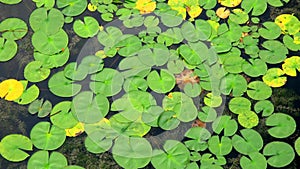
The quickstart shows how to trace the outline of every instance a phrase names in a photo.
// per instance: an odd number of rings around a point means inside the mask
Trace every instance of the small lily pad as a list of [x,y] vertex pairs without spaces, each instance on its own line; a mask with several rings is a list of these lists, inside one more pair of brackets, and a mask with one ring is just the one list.
[[219,107],[222,103],[222,97],[218,95],[214,95],[213,93],[209,93],[205,96],[204,101],[204,102],[207,106],[212,107]]
[[17,52],[18,46],[16,42],[12,40],[5,40],[4,38],[0,37],[0,62],[5,62],[11,59],[15,56]]
[[160,74],[155,70],[149,73],[149,74],[147,77],[147,81],[149,88],[158,93],[166,93],[170,91],[174,88],[175,84],[175,79],[174,75],[170,73],[166,70],[165,69],[161,69],[160,72]]
[[37,99],[40,93],[40,91],[36,84],[34,84],[27,88],[28,82],[29,81],[21,81],[25,90],[24,91],[22,95],[17,100],[13,100],[16,102],[21,105],[25,105],[30,103]]
[[260,50],[259,55],[260,58],[267,63],[274,64],[280,63],[286,59],[288,53],[288,49],[280,42],[276,40],[270,40],[262,42],[262,46],[267,50]]
[[73,102],[67,101],[63,101],[56,104],[51,111],[50,116],[50,120],[52,123],[60,128],[65,129],[74,127],[78,122],[73,116],[73,115],[71,112],[71,103]]
[[87,6],[87,0],[57,0],[56,4],[58,8],[63,8],[62,11],[63,14],[67,16],[75,16],[79,15],[84,12]]
[[39,82],[45,80],[50,74],[50,69],[46,68],[43,67],[43,63],[39,61],[33,61],[29,63],[28,63],[25,68],[24,71],[24,76],[28,81],[33,82]]
[[272,95],[272,89],[264,83],[260,81],[254,81],[248,84],[248,86],[247,95],[251,98],[255,100],[264,100],[268,98]]
[[285,85],[286,81],[287,81],[287,77],[282,75],[286,74],[285,73],[284,71],[279,68],[270,68],[272,69],[268,69],[268,70],[265,75],[264,75],[262,79],[263,79],[264,83],[268,85],[268,86],[275,87],[280,87],[284,85]]
[[266,126],[270,126],[272,128],[268,129],[268,133],[273,137],[278,138],[285,138],[291,135],[295,132],[296,128],[296,123],[294,119],[290,116],[286,114],[280,113],[275,113],[273,114],[267,118],[266,122]]
[[287,75],[295,77],[297,75],[297,71],[296,70],[300,71],[300,57],[298,56],[294,56],[290,57],[284,60],[284,63],[282,64],[282,68],[285,74],[287,74]]
[[240,96],[244,94],[244,93],[247,89],[247,82],[245,78],[242,75],[229,73],[221,79],[220,88],[221,92],[226,95],[229,95],[231,92],[233,96]]
[[95,36],[98,33],[99,29],[99,25],[98,21],[94,18],[89,16],[85,16],[87,17],[84,17],[84,21],[80,20],[75,20],[74,25],[73,23],[73,28],[76,34],[83,38],[87,38]]
[[249,76],[252,77],[257,77],[265,74],[266,73],[268,68],[266,63],[260,59],[249,59],[248,61],[250,62],[243,62],[242,67],[243,72]]
[[38,99],[34,101],[29,105],[28,110],[28,112],[31,114],[36,114],[37,112],[38,116],[38,117],[42,118],[48,116],[50,113],[52,109],[52,105],[50,101],[46,100],[44,103],[44,99]]
[[242,112],[247,111],[251,110],[251,104],[250,100],[246,99],[248,98],[242,97],[235,97],[231,99],[229,103],[229,110],[234,113],[237,114],[244,113]]
[[258,102],[254,105],[254,109],[256,113],[258,113],[262,112],[262,116],[264,117],[269,116],[274,112],[274,106],[272,102],[268,100],[262,100]]
[[238,117],[238,121],[240,125],[246,128],[252,128],[258,125],[259,121],[259,119],[256,113],[252,111],[248,110],[249,111],[244,111],[244,112],[239,114]]
[[250,153],[249,156],[250,158],[245,157],[247,156],[242,156],[240,160],[240,164],[243,169],[251,169],[255,168],[266,169],[267,167],[267,161],[266,159],[261,153],[257,152],[252,152],[254,153]]
[[166,111],[162,113],[161,113],[159,118],[158,121],[158,126],[163,129],[166,130],[172,130],[179,126],[180,122],[176,117],[176,113],[172,111]]
[[261,36],[266,39],[276,39],[280,36],[281,32],[281,29],[280,28],[276,23],[272,22],[264,22],[263,24],[264,28],[260,28],[258,31],[260,35]]
[[224,136],[231,136],[235,134],[238,128],[238,125],[235,119],[231,119],[231,117],[226,115],[221,115],[223,116],[219,116],[212,124],[212,128],[215,133],[220,134],[223,130],[224,132]]
[[258,152],[262,149],[263,145],[263,140],[260,134],[256,131],[252,129],[242,129],[241,131],[240,129],[241,136],[237,135],[237,134],[232,137],[232,143],[234,148],[240,153],[247,155],[249,155],[254,152]]
[[192,127],[185,133],[185,137],[191,139],[184,142],[184,144],[190,149],[188,150],[200,151],[204,151],[208,146],[206,141],[211,137],[211,133],[206,129],[201,127]]
[[203,110],[198,113],[198,117],[201,121],[206,122],[210,122],[214,121],[217,117],[217,113],[215,109],[211,107],[207,106],[204,106],[200,109]]
[[222,136],[220,141],[220,137],[218,136],[212,136],[208,141],[209,149],[212,153],[218,156],[222,156],[226,155],[230,153],[232,149],[232,142],[230,138],[225,136]]

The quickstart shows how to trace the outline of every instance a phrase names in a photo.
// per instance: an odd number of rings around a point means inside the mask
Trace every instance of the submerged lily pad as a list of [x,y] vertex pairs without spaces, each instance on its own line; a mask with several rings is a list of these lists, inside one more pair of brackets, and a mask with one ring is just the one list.
[[24,160],[30,155],[25,152],[26,151],[31,151],[33,150],[33,146],[31,141],[28,137],[18,134],[12,134],[8,135],[3,138],[2,139],[0,143],[0,152],[1,156],[7,160],[14,162],[19,162]]
[[[36,152],[35,152],[30,158],[27,165],[28,169],[37,169],[35,168],[43,169],[47,169],[45,168],[52,169],[65,168],[67,165],[67,160],[64,155],[58,152],[52,152],[49,157],[49,153],[50,152],[41,150]],[[48,167],[45,167],[46,166]]]

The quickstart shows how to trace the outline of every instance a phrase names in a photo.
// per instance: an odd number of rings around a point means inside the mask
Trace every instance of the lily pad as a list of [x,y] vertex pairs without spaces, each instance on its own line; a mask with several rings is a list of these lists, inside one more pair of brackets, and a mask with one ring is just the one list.
[[272,94],[272,89],[264,83],[260,81],[254,81],[248,84],[248,86],[247,95],[251,98],[255,100],[264,100],[269,98]]
[[245,78],[242,75],[229,73],[226,76],[221,79],[220,88],[221,92],[225,95],[229,95],[231,92],[233,96],[240,96],[244,94],[244,93],[247,89],[247,82]]
[[[249,19],[249,17],[247,13],[241,9],[237,8],[235,9],[233,9],[229,16],[229,19],[234,22],[238,24],[245,24]],[[238,0],[240,1],[242,0]]]
[[100,31],[98,34],[97,38],[100,43],[106,47],[112,47],[120,40],[120,36],[121,38],[123,34],[122,32],[119,28],[111,26],[108,26],[105,30],[107,31]]
[[149,66],[161,66],[165,64],[166,64],[169,59],[169,55],[170,55],[168,48],[161,44],[155,44],[153,47],[152,51],[151,48],[143,48],[138,52],[138,56],[141,62],[146,65]]
[[252,129],[242,129],[241,131],[240,129],[241,136],[237,135],[237,134],[232,137],[232,143],[234,148],[240,153],[247,155],[249,155],[254,152],[258,152],[262,149],[263,145],[263,140],[260,134],[256,131]]
[[8,135],[3,138],[2,139],[0,143],[0,152],[1,156],[7,160],[15,162],[19,162],[24,160],[30,155],[25,152],[26,151],[31,151],[33,150],[33,146],[31,141],[28,137],[18,134],[12,134]]
[[132,56],[134,57],[131,57],[123,59],[122,60],[119,64],[119,68],[121,71],[121,72],[125,79],[126,78],[134,76],[144,77],[148,75],[151,70],[151,67],[147,66],[148,65],[143,64],[137,56]]
[[0,84],[0,98],[4,98],[5,100],[12,101],[17,99],[23,94],[24,88],[22,83],[14,79],[9,79],[2,81]]
[[206,129],[201,127],[192,127],[194,128],[190,128],[185,134],[185,137],[191,139],[184,142],[184,143],[189,149],[190,150],[199,151],[203,151],[208,147],[207,140],[211,137],[211,133]]
[[225,136],[222,136],[220,141],[220,137],[218,136],[212,136],[208,141],[209,149],[212,153],[218,156],[221,156],[226,155],[230,153],[232,149],[232,142],[230,138]]
[[224,132],[224,136],[231,136],[235,134],[238,128],[238,125],[235,119],[231,119],[231,117],[226,115],[221,115],[223,116],[219,116],[212,124],[212,128],[215,133],[219,134],[223,131]]
[[57,0],[56,4],[58,8],[63,8],[62,11],[63,14],[67,16],[75,16],[79,15],[84,12],[87,6],[87,0]]
[[137,36],[129,35],[127,37],[121,40],[115,45],[114,44],[114,48],[117,48],[118,54],[125,57],[132,56],[138,53],[141,48],[142,48],[142,44],[140,40]]
[[298,137],[295,142],[294,145],[295,150],[298,155],[300,154],[300,138]]
[[284,71],[279,68],[270,68],[272,69],[268,69],[268,70],[265,75],[264,75],[262,79],[263,79],[264,83],[268,85],[268,86],[275,87],[280,87],[284,85],[285,85],[286,81],[287,81],[287,77],[282,75],[286,74],[285,73]]
[[53,124],[59,127],[59,128],[66,129],[74,127],[78,122],[73,116],[73,115],[71,112],[71,103],[73,102],[67,101],[62,101],[55,105],[51,111],[50,118],[50,119],[52,123]]
[[52,105],[50,101],[46,100],[44,103],[44,99],[38,99],[34,101],[29,105],[28,110],[28,112],[31,114],[36,114],[37,112],[38,116],[38,117],[42,118],[48,116],[50,113],[52,109]]
[[263,41],[262,46],[267,50],[260,50],[259,55],[260,58],[267,63],[274,64],[280,63],[281,62],[285,60],[287,56],[288,52],[287,48],[281,42],[274,40],[269,40],[264,42]]
[[46,68],[43,67],[43,63],[39,61],[33,61],[29,63],[28,63],[25,68],[24,71],[24,76],[28,81],[33,82],[39,82],[45,80],[50,74],[50,69]]
[[180,123],[180,122],[176,117],[176,113],[172,111],[166,111],[161,113],[159,118],[158,119],[158,126],[163,129],[166,130],[172,130],[178,127]]
[[204,102],[207,106],[212,107],[219,107],[222,103],[222,97],[218,95],[214,95],[213,93],[209,93],[205,96],[204,101]]
[[88,91],[86,91],[80,93],[73,98],[72,105],[72,112],[74,117],[78,119],[78,121],[85,123],[93,123],[97,122],[101,120],[107,115],[109,108],[109,103],[107,99],[104,95],[98,95],[94,96],[92,92]]
[[21,2],[23,0],[0,0],[1,3],[12,5],[13,4],[17,4]]
[[201,121],[206,122],[210,122],[214,121],[217,117],[217,113],[215,109],[208,106],[203,106],[201,109],[203,110],[198,113],[198,117]]
[[158,169],[175,168],[184,168],[189,162],[189,152],[185,145],[178,141],[172,140],[167,140],[163,146],[163,148],[164,150],[157,149],[153,150],[153,155],[151,161],[151,162],[154,167]]
[[224,6],[229,7],[235,7],[239,5],[242,1],[243,0],[218,0],[218,4],[219,3]]
[[96,153],[102,153],[107,151],[111,148],[113,141],[114,140],[110,138],[106,138],[106,133],[105,133],[101,131],[95,131],[93,132],[88,134],[88,136],[85,140],[85,146],[89,152]]
[[47,151],[40,150],[33,154],[30,158],[27,165],[28,169],[37,169],[35,168],[46,169],[46,168],[50,169],[65,168],[67,165],[67,160],[64,155],[58,152],[52,152],[49,157],[49,152]]
[[191,42],[196,42],[200,40],[205,41],[203,40],[207,40],[210,37],[212,29],[209,23],[204,20],[197,19],[195,22],[195,24],[193,24],[190,22],[186,22],[182,25],[181,29],[183,37],[188,41]]
[[254,109],[256,113],[258,113],[262,112],[262,116],[264,117],[269,116],[274,112],[274,106],[272,102],[268,100],[262,100],[258,102],[254,105]]
[[72,81],[68,79],[64,76],[64,72],[62,71],[55,74],[50,78],[48,82],[48,86],[51,92],[57,96],[64,97],[70,97],[76,95],[81,89],[81,85],[79,84],[74,84],[73,81]]
[[63,66],[67,62],[69,58],[70,52],[69,48],[67,48],[62,51],[56,54],[51,55],[47,55],[39,52],[34,52],[34,59],[43,63],[42,66],[49,69],[55,68]]
[[64,142],[66,138],[66,135],[65,130],[58,127],[54,125],[52,125],[48,122],[39,122],[33,127],[30,133],[30,137],[35,147],[39,148],[37,149],[48,150],[54,150],[60,147]]
[[160,70],[160,74],[155,70],[149,73],[149,74],[147,77],[147,81],[149,88],[158,93],[166,93],[170,91],[174,88],[175,84],[175,79],[174,75],[167,71],[168,70],[162,69]]
[[276,39],[280,36],[281,32],[281,29],[280,28],[276,23],[272,22],[264,22],[263,24],[264,28],[260,28],[258,31],[260,35],[261,36],[266,39]]
[[17,51],[17,49],[18,47],[16,42],[12,40],[5,40],[4,38],[0,37],[0,62],[5,62],[11,59],[16,55]]
[[284,142],[276,141],[274,141],[269,143],[264,147],[263,152],[264,156],[270,156],[267,160],[268,164],[273,167],[278,167],[276,168],[284,167],[291,163],[294,159],[295,155],[293,148],[288,144]]
[[261,15],[266,11],[267,7],[267,0],[249,0],[247,1],[242,1],[241,6],[245,11],[245,12],[250,13],[252,11],[252,13],[251,13],[253,16],[257,16]]
[[120,92],[121,91],[124,80],[124,79],[121,73],[116,70],[109,68],[105,68],[100,72],[91,76],[91,77],[92,82],[90,82],[89,86],[92,91],[96,94],[102,94],[106,96],[112,96]]
[[78,67],[79,70],[87,70],[88,75],[89,74],[93,74],[98,72],[102,70],[104,66],[103,61],[102,59],[94,55],[87,55],[89,56],[85,56],[81,61]]
[[259,121],[259,119],[256,113],[252,111],[248,110],[249,111],[244,111],[244,112],[239,114],[238,117],[238,121],[240,125],[246,128],[252,128],[258,125]]
[[266,126],[270,126],[272,128],[268,129],[268,133],[273,137],[278,138],[285,138],[291,135],[295,132],[296,128],[296,123],[294,119],[290,116],[286,114],[280,113],[275,113],[273,114],[267,118],[266,122]]
[[33,0],[33,2],[35,2],[37,7],[39,8],[43,6],[47,9],[49,9],[53,8],[55,4],[55,0]]
[[89,71],[87,67],[83,66],[78,66],[77,62],[72,62],[68,64],[67,64],[64,69],[64,76],[69,79],[76,81],[80,81],[84,80],[87,76],[88,75],[88,71]]
[[242,156],[240,160],[240,164],[243,169],[251,169],[255,168],[260,169],[266,169],[267,167],[267,161],[265,157],[260,153],[259,152],[255,152],[250,154],[249,155],[250,158],[248,158],[244,156]]
[[250,100],[246,99],[248,98],[242,97],[235,97],[231,99],[229,103],[229,110],[234,113],[237,114],[244,113],[242,112],[247,111],[251,110],[251,104]]
[[89,16],[85,16],[87,17],[84,17],[84,21],[80,20],[75,20],[74,25],[73,23],[73,28],[76,34],[83,38],[87,38],[95,36],[98,33],[99,29],[99,25],[98,21],[94,18]]
[[134,90],[139,90],[146,91],[148,87],[147,81],[144,78],[136,76],[132,76],[134,77],[127,78],[124,83],[123,88],[126,91],[124,92],[128,92]]
[[17,100],[13,100],[16,102],[21,105],[25,105],[30,103],[37,99],[40,93],[40,91],[38,87],[34,84],[27,88],[28,82],[29,81],[21,81],[25,90],[24,91],[22,95]]
[[266,63],[260,59],[249,59],[248,62],[243,62],[242,67],[243,72],[249,76],[252,77],[257,77],[265,74],[266,73],[268,68]]
[[295,77],[297,75],[297,71],[296,70],[300,71],[300,57],[298,56],[294,56],[290,57],[284,60],[284,63],[282,64],[282,68],[285,74],[287,74],[287,75]]
[[17,40],[22,38],[26,35],[28,30],[27,25],[24,21],[18,18],[9,18],[7,19],[6,19],[1,22],[0,23],[0,32],[2,33],[2,37],[8,40]]
[[56,33],[63,27],[64,23],[64,17],[62,13],[57,9],[53,8],[48,11],[46,8],[38,8],[31,13],[29,20],[30,25],[34,32],[42,31],[43,32],[47,35],[52,35]]

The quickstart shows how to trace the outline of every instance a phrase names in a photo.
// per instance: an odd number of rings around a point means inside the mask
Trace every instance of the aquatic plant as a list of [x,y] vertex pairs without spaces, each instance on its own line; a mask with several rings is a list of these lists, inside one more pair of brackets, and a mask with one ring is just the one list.
[[[0,143],[0,153],[3,158],[15,162],[23,161],[28,158],[27,168],[62,168],[77,169],[84,168],[68,163],[66,156],[57,151],[66,141],[78,136],[85,138],[83,145],[90,153],[99,154],[110,151],[115,162],[123,168],[142,168],[150,165],[156,168],[221,168],[229,162],[227,157],[237,154],[240,167],[244,169],[252,168],[263,169],[270,167],[285,168],[295,159],[295,152],[299,154],[299,142],[295,115],[278,112],[271,99],[274,88],[279,88],[285,85],[291,77],[295,77],[300,69],[298,56],[293,53],[299,51],[300,23],[297,17],[290,14],[279,15],[274,21],[269,20],[265,21],[261,17],[269,6],[278,7],[284,6],[290,0],[243,0],[186,0],[182,1],[174,0],[142,0],[121,2],[116,0],[33,0],[36,7],[31,13],[27,23],[18,18],[8,18],[0,21],[0,62],[6,62],[14,58],[18,49],[17,41],[22,41],[28,30],[32,31],[31,42],[34,49],[33,61],[29,62],[24,69],[24,80],[6,79],[0,83],[0,97],[21,105],[28,105],[28,112],[39,117],[41,121],[34,125],[29,135],[11,134],[3,137]],[[86,41],[88,48],[82,50],[76,61],[72,58],[67,27],[72,28],[75,34]],[[40,96],[42,83],[46,84],[50,92],[61,100],[54,103],[49,98]],[[0,0],[1,5],[17,4],[22,0],[10,1]],[[91,13],[97,11],[107,25]],[[260,123],[264,123],[265,133],[259,130]],[[283,139],[294,137],[293,144]],[[273,139],[267,142],[265,135]],[[222,114],[223,109],[229,112]]]

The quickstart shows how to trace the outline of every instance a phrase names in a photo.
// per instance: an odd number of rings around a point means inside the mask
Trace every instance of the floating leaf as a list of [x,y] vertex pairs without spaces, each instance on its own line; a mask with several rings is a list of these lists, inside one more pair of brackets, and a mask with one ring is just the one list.
[[185,137],[189,138],[191,139],[184,142],[184,143],[189,149],[190,150],[198,151],[202,151],[206,149],[208,146],[206,140],[207,140],[211,137],[211,133],[206,129],[201,127],[192,127],[185,133]]
[[17,162],[25,160],[29,155],[24,151],[32,151],[33,149],[32,143],[30,139],[28,137],[18,134],[11,134],[9,135],[8,135],[3,138],[2,139],[0,143],[0,152],[1,156],[7,160],[14,162]]
[[264,75],[262,79],[263,79],[264,83],[265,83],[269,86],[274,87],[279,87],[283,86],[286,82],[287,81],[287,77],[282,75],[286,74],[285,73],[284,71],[279,68],[270,68],[272,69],[268,69],[268,70],[265,75]]
[[212,28],[209,23],[204,20],[197,19],[195,22],[195,24],[193,24],[190,22],[185,22],[181,27],[181,31],[183,36],[187,41],[192,42],[196,42],[200,40],[205,41],[203,40],[207,40],[210,36],[212,31]]
[[218,0],[218,4],[219,3],[224,6],[229,7],[235,7],[239,5],[242,1],[243,0]]
[[26,34],[28,30],[26,23],[22,20],[18,18],[10,18],[3,20],[0,24],[0,32],[2,33],[2,37],[8,40],[17,40],[23,38]]
[[233,96],[240,96],[244,94],[244,93],[247,89],[247,82],[245,78],[242,75],[229,73],[224,77],[221,79],[220,88],[221,92],[226,95],[229,95],[231,92]]
[[268,164],[273,167],[278,167],[276,168],[284,167],[291,163],[294,159],[295,155],[293,148],[288,144],[284,142],[274,141],[269,143],[264,147],[263,152],[264,156],[270,156],[267,160]]
[[132,91],[135,90],[139,90],[146,91],[148,87],[147,81],[144,78],[136,76],[132,76],[134,77],[127,78],[124,83],[123,88],[125,91],[126,92]]
[[231,119],[231,117],[226,115],[221,115],[223,116],[219,116],[212,124],[212,128],[215,133],[220,134],[223,130],[224,132],[224,136],[231,136],[235,134],[238,128],[238,125],[235,119]]
[[120,40],[120,36],[121,38],[123,34],[122,32],[119,28],[111,26],[108,26],[105,30],[107,31],[100,31],[98,34],[97,38],[100,43],[106,47],[112,47]]
[[97,122],[101,120],[107,115],[109,108],[109,103],[107,99],[104,95],[100,95],[93,96],[93,93],[89,91],[85,91],[80,93],[73,98],[72,105],[72,112],[74,117],[78,119],[78,121],[85,123],[93,123]]
[[234,148],[240,153],[247,155],[252,155],[250,154],[254,152],[258,152],[262,149],[263,145],[263,140],[260,134],[256,131],[252,129],[242,129],[241,131],[240,129],[241,136],[237,135],[234,135],[232,138],[232,143]]
[[283,62],[282,67],[284,73],[290,76],[296,76],[297,74],[296,70],[300,71],[300,57],[298,56],[294,56],[290,57],[284,60],[284,64]]
[[275,22],[281,29],[282,33],[287,34],[293,35],[299,32],[300,30],[300,23],[297,17],[291,14],[281,14],[275,18]]
[[218,156],[221,156],[226,155],[230,153],[232,149],[232,142],[230,138],[225,136],[222,136],[220,141],[220,139],[219,136],[212,136],[208,141],[209,149],[212,153]]
[[69,48],[67,48],[62,51],[56,54],[51,55],[47,55],[39,52],[34,52],[34,59],[43,63],[42,66],[49,69],[60,67],[64,65],[68,61],[70,53]]
[[17,51],[17,49],[18,47],[16,42],[12,40],[5,40],[4,38],[0,37],[0,62],[5,62],[11,59],[16,55]]
[[84,124],[80,122],[78,122],[74,127],[67,129],[65,129],[66,133],[66,136],[71,137],[75,137],[79,135],[84,132]]
[[248,0],[246,1],[242,1],[241,6],[245,11],[245,12],[250,13],[250,11],[252,11],[252,15],[254,16],[258,16],[263,14],[266,11],[267,7],[267,0]]
[[268,50],[260,50],[259,55],[260,58],[267,63],[274,64],[279,63],[285,60],[287,56],[288,52],[287,48],[280,42],[275,40],[268,40],[263,42],[262,46]]
[[73,23],[73,28],[76,34],[83,38],[87,38],[95,36],[98,32],[99,30],[99,26],[98,22],[95,18],[88,16],[87,16],[83,18],[84,20],[85,21],[79,20],[75,20],[74,25]]
[[119,41],[114,47],[118,49],[118,54],[125,57],[132,56],[136,54],[142,47],[141,41],[140,40],[137,36],[129,35],[129,36]]
[[35,168],[46,169],[46,168],[50,169],[65,168],[67,165],[67,160],[64,155],[58,152],[52,152],[49,158],[49,153],[50,152],[41,150],[36,152],[30,157],[27,167],[29,169],[37,169]]
[[37,7],[39,8],[43,6],[47,9],[49,9],[53,8],[55,4],[55,0],[33,0],[33,2],[35,2]]
[[242,112],[247,111],[251,110],[251,103],[247,98],[243,97],[235,97],[231,99],[229,103],[229,110],[234,113],[237,114],[244,113]]
[[50,69],[46,68],[43,67],[43,63],[39,61],[33,61],[29,63],[28,63],[25,68],[24,71],[24,76],[28,81],[33,82],[39,82],[45,80],[50,74]]
[[52,109],[52,105],[50,101],[46,100],[45,103],[43,99],[38,100],[38,99],[34,101],[29,105],[28,110],[28,111],[30,114],[34,114],[38,113],[38,117],[42,118],[48,116],[50,113]]
[[185,145],[178,141],[172,140],[167,140],[163,146],[163,148],[164,150],[157,149],[153,151],[153,155],[151,161],[152,165],[156,168],[160,169],[169,168],[184,168],[189,162],[189,152]]
[[26,89],[21,96],[21,98],[20,96],[17,100],[13,100],[16,102],[21,105],[25,105],[30,103],[37,99],[40,93],[40,91],[38,87],[35,84],[31,85],[28,89],[27,87],[28,81],[21,81],[23,84],[24,89]]
[[88,151],[94,153],[102,153],[107,151],[111,148],[113,139],[109,138],[106,138],[106,133],[105,133],[101,131],[96,131],[89,133],[87,138],[85,140],[85,146]]
[[266,63],[260,59],[249,59],[248,62],[243,62],[242,67],[243,72],[249,76],[253,77],[257,77],[265,74],[266,73],[268,68]]
[[151,106],[146,110],[146,111],[142,113],[142,121],[148,125],[152,126],[153,127],[158,127],[158,121],[160,117],[160,116],[164,111],[162,107],[155,105]]
[[64,76],[69,79],[76,81],[81,81],[85,79],[87,77],[88,73],[88,67],[82,66],[78,66],[77,62],[72,62],[68,64],[67,64],[64,69]]
[[53,124],[60,128],[65,129],[74,127],[78,122],[73,116],[73,115],[71,112],[71,103],[73,102],[67,101],[63,101],[58,103],[53,107],[53,108],[50,115],[50,120],[52,123]]
[[272,22],[264,22],[263,24],[264,28],[260,28],[258,31],[260,35],[261,36],[266,39],[276,39],[280,36],[281,32],[281,29],[280,28],[276,23]]
[[149,48],[142,48],[138,53],[138,57],[142,63],[148,66],[161,66],[165,64],[166,64],[169,59],[170,54],[168,48],[161,44],[155,44],[152,50]]
[[240,125],[246,128],[252,128],[258,125],[259,121],[259,119],[256,113],[252,111],[248,110],[249,111],[244,111],[244,112],[239,114],[238,117],[238,121]]
[[76,95],[81,89],[81,85],[79,84],[73,84],[73,81],[72,81],[68,79],[64,76],[64,72],[62,71],[55,74],[50,78],[48,82],[48,86],[51,92],[56,95],[62,97],[70,97]]
[[87,6],[87,0],[57,0],[56,4],[58,8],[63,8],[62,11],[63,14],[67,16],[75,16],[79,15],[84,12]]
[[147,77],[147,81],[149,88],[158,93],[166,93],[170,91],[174,88],[175,84],[175,79],[174,75],[167,71],[168,70],[162,69],[160,70],[160,74],[156,71],[155,70],[149,73],[149,74]]
[[272,95],[272,89],[264,83],[260,81],[252,81],[254,82],[250,82],[248,85],[247,95],[251,98],[255,100],[264,100],[268,98]]
[[178,127],[180,123],[180,122],[176,117],[176,113],[172,111],[166,111],[161,113],[158,119],[158,126],[163,129],[166,130],[172,130]]
[[214,95],[213,93],[209,93],[205,96],[204,101],[204,102],[207,106],[212,107],[219,107],[222,103],[222,97],[218,95]]
[[271,115],[274,111],[274,106],[272,102],[268,100],[262,100],[258,102],[257,102],[254,107],[255,112],[258,113],[262,112],[262,116],[265,117]]
[[29,20],[30,25],[34,32],[42,31],[43,32],[47,35],[52,35],[56,33],[63,27],[64,23],[64,17],[62,13],[57,9],[53,8],[48,11],[46,8],[38,8],[31,13]]
[[156,7],[156,2],[151,0],[138,0],[134,3],[136,4],[135,8],[139,10],[141,14],[145,14],[150,13],[154,11]]
[[66,134],[64,130],[54,125],[52,125],[48,122],[39,122],[32,128],[30,133],[30,137],[35,147],[39,148],[37,149],[50,150],[54,150],[61,146],[64,142],[66,138]]
[[22,83],[14,79],[9,79],[2,81],[0,84],[0,98],[4,98],[5,100],[12,101],[17,99],[23,94],[24,88]]
[[216,11],[216,15],[219,17],[223,19],[226,19],[230,14],[230,10],[225,7],[219,7]]
[[300,152],[300,137],[298,137],[295,142],[294,145],[295,150],[299,156]]
[[254,152],[249,154],[250,159],[244,156],[242,156],[240,160],[240,164],[243,169],[251,169],[255,168],[260,169],[266,169],[267,167],[267,161],[265,157],[261,154],[257,152]]
[[[249,17],[247,13],[241,9],[237,8],[235,9],[233,9],[229,16],[229,19],[234,22],[238,24],[245,24],[249,19]],[[242,0],[238,0],[240,1]]]
[[12,5],[13,4],[17,4],[21,2],[23,0],[0,0],[1,3]]
[[269,126],[273,128],[268,129],[268,133],[273,137],[278,138],[285,138],[291,135],[295,132],[296,128],[296,123],[294,119],[290,116],[286,114],[280,113],[275,113],[273,114],[267,118],[266,122],[266,126]]

